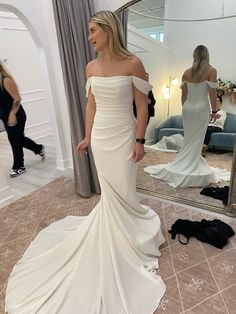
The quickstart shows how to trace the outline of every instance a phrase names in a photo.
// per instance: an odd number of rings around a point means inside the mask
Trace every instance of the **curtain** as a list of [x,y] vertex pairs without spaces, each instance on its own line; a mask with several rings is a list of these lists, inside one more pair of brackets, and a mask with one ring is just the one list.
[[100,194],[100,188],[92,153],[89,147],[88,154],[78,157],[75,152],[76,145],[84,138],[85,132],[85,121],[86,95],[85,90],[86,78],[85,69],[88,62],[95,57],[88,42],[88,22],[90,17],[95,13],[93,4],[93,0],[52,0],[59,47],[67,99],[69,108],[71,138],[73,161],[75,184],[75,193],[87,198],[94,192]]

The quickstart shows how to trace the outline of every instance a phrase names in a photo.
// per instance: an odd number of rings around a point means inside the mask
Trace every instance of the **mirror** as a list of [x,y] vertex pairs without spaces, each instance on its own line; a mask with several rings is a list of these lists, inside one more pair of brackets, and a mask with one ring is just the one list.
[[[235,193],[235,153],[233,161],[234,134],[231,138],[231,146],[226,148],[213,146],[208,150],[206,158],[209,165],[230,171],[232,167],[230,190],[230,199],[227,207],[222,201],[199,194],[203,187],[191,188],[173,188],[165,182],[154,178],[143,170],[147,166],[167,163],[175,159],[177,153],[163,151],[155,149],[153,145],[158,139],[158,128],[161,124],[164,128],[166,120],[181,115],[182,110],[181,101],[181,93],[179,87],[183,73],[192,63],[192,56],[193,50],[197,45],[202,44],[208,47],[210,55],[210,61],[218,72],[218,77],[225,81],[235,81],[234,57],[236,50],[236,46],[227,34],[235,26],[236,20],[235,16],[229,19],[214,19],[214,17],[221,17],[232,15],[230,4],[224,8],[224,0],[220,3],[211,3],[204,13],[199,9],[200,5],[193,0],[184,2],[184,9],[174,1],[169,1],[161,0],[143,0],[139,1],[132,1],[118,11],[127,9],[128,17],[127,47],[142,60],[149,75],[149,80],[153,87],[153,92],[157,102],[155,106],[155,116],[150,119],[146,134],[147,145],[146,154],[139,166],[137,185],[138,191],[176,202],[225,213],[235,214],[235,205],[232,197]],[[236,115],[236,100],[226,90],[223,100],[222,109],[231,115]],[[229,186],[229,182],[223,181],[212,186]],[[224,47],[232,47],[228,53]],[[177,86],[173,84],[177,78],[179,82]],[[209,21],[201,21],[208,17]],[[173,17],[168,19],[165,17]]]

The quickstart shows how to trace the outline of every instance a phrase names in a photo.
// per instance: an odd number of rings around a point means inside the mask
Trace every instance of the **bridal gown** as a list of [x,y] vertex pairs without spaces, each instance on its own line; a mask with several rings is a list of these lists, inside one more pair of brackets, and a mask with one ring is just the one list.
[[230,172],[209,166],[205,159],[201,156],[201,152],[205,136],[209,121],[210,111],[210,106],[208,96],[208,88],[216,88],[216,83],[208,81],[203,81],[199,83],[193,83],[184,81],[181,86],[187,83],[188,96],[183,106],[182,114],[182,118],[184,130],[184,145],[177,154],[176,158],[173,162],[166,164],[160,164],[146,167],[144,171],[148,173],[153,177],[167,182],[171,187],[197,187],[206,186],[212,183],[216,183],[222,181],[229,181],[230,177]]
[[6,294],[6,312],[12,314],[152,314],[158,306],[159,302],[165,291],[165,285],[155,270],[158,266],[159,247],[165,241],[161,231],[160,220],[157,214],[150,208],[139,204],[136,191],[136,177],[137,167],[132,158],[132,151],[135,140],[136,121],[132,113],[133,86],[147,95],[152,86],[142,79],[132,76],[92,77],[88,79],[86,86],[87,92],[91,89],[96,101],[96,113],[92,131],[91,144],[97,169],[102,192],[100,201],[90,214],[85,217],[69,216],[52,224],[41,231],[25,252],[23,256],[13,269],[8,282]]

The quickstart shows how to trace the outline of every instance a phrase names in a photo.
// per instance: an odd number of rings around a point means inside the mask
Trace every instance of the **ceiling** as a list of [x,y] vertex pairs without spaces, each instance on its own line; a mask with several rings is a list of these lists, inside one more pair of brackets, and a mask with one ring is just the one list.
[[128,23],[138,29],[150,28],[151,27],[161,26],[163,25],[163,21],[141,16],[130,11],[133,10],[146,15],[151,16],[157,16],[163,18],[164,18],[165,10],[165,0],[143,0],[129,7]]

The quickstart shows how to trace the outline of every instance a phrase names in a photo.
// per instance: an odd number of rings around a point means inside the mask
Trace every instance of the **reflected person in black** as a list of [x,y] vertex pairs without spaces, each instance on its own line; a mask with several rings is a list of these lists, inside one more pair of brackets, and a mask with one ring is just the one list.
[[219,118],[214,121],[210,121],[209,125],[208,126],[205,137],[204,142],[202,149],[202,153],[201,153],[203,157],[206,157],[207,152],[209,143],[211,138],[211,134],[217,132],[222,132],[222,130],[223,130],[226,118],[226,112],[223,110],[221,110],[222,102],[222,96],[218,95],[217,96],[217,113],[219,116]]
[[[150,120],[150,117],[154,117],[155,115],[155,109],[154,107],[156,103],[156,101],[153,94],[152,90],[150,90],[148,94],[148,115],[147,126]],[[133,110],[135,118],[137,117],[135,101],[134,99],[133,104]],[[146,71],[146,76],[148,83],[149,81],[149,75]]]
[[12,76],[7,70],[4,66],[2,61],[0,61],[0,118],[3,122],[7,133],[9,142],[11,146],[13,155],[13,164],[12,169],[9,175],[12,178],[16,177],[20,175],[26,171],[24,164],[24,155],[23,148],[26,148],[32,151],[36,154],[40,156],[42,160],[45,158],[45,152],[43,144],[38,144],[29,138],[24,136],[24,132],[26,120],[26,114],[21,104],[21,99],[16,82]]

